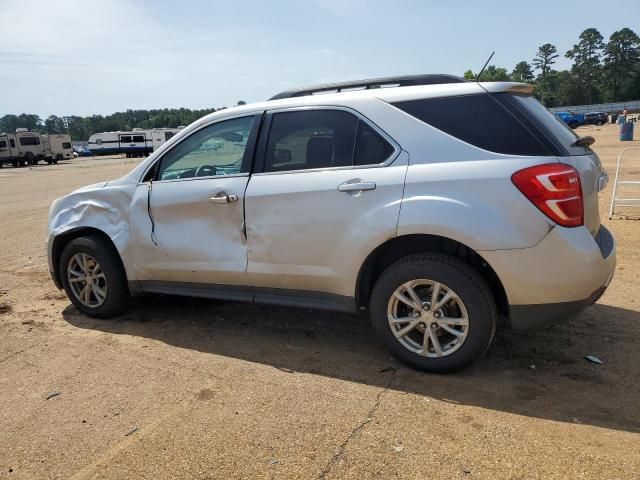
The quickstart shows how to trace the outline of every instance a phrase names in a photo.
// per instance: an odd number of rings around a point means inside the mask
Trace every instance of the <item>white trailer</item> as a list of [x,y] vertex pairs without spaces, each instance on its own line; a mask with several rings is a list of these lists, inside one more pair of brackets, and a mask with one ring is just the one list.
[[46,159],[49,164],[57,164],[58,161],[66,159],[71,159],[74,157],[71,139],[70,135],[66,134],[49,134],[41,136],[42,142],[44,146]]
[[45,158],[45,154],[44,147],[41,141],[41,135],[37,132],[32,132],[25,128],[17,128],[15,134],[16,140],[16,144],[18,148],[18,159],[20,166],[24,165],[25,163],[34,165],[38,163],[38,161]]
[[91,135],[88,141],[87,148],[95,155],[101,155],[125,153],[127,157],[136,157],[145,156],[152,152],[178,132],[181,128],[162,128],[145,130],[136,128],[130,131],[101,132]]
[[148,155],[153,149],[151,137],[147,138],[146,132],[142,130],[137,130],[133,131],[126,131],[104,132],[94,134],[89,137],[87,148],[95,155],[103,155],[125,153],[128,158]]
[[14,167],[18,167],[20,165],[19,154],[15,134],[8,133],[2,133],[0,136],[0,168],[6,163],[11,163]]
[[152,129],[148,131],[152,141],[154,151],[180,131],[180,128],[160,128],[158,129]]

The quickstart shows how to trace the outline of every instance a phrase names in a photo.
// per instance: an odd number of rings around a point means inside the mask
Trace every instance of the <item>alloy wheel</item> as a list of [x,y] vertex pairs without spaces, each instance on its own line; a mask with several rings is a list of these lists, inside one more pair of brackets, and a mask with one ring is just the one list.
[[70,288],[77,300],[87,307],[96,308],[103,304],[107,296],[107,284],[106,277],[102,268],[95,258],[88,254],[84,253],[76,253],[70,259],[67,268],[67,278]]
[[432,358],[438,358],[447,356],[453,353],[463,345],[469,332],[469,319],[467,310],[461,298],[449,287],[439,282],[427,279],[417,279],[403,283],[393,293],[388,302],[387,315],[389,326],[399,343],[412,352],[419,355]]

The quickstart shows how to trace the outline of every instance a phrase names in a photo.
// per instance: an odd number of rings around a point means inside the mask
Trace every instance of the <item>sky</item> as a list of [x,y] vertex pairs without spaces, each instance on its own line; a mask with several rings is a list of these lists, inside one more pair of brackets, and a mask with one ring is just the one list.
[[107,114],[128,109],[175,108],[209,108],[235,105],[238,100],[261,101],[289,88],[318,83],[420,73],[447,73],[461,75],[467,68],[477,72],[491,52],[496,51],[492,64],[510,69],[519,61],[532,59],[540,45],[548,42],[556,45],[561,55],[556,68],[567,68],[571,65],[564,55],[585,28],[596,27],[606,39],[616,30],[628,26],[640,34],[640,2],[613,3],[601,0],[513,2],[486,0],[481,1],[273,0],[269,1],[141,0],[0,0],[0,114],[36,113],[41,116]]

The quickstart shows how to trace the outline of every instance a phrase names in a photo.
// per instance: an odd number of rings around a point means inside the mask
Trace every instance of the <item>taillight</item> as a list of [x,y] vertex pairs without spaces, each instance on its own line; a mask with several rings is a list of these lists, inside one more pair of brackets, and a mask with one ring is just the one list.
[[539,209],[552,220],[563,227],[577,227],[583,225],[583,198],[579,174],[574,168],[568,165],[555,163],[539,165],[521,170],[513,174],[511,178],[516,187]]

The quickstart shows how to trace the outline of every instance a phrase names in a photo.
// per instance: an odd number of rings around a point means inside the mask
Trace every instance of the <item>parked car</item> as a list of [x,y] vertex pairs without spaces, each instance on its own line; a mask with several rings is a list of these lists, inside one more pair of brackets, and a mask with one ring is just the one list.
[[92,156],[92,152],[88,148],[81,146],[77,147],[74,147],[73,151],[77,153],[77,156]]
[[[531,85],[503,82],[479,84],[440,74],[343,83],[282,92],[268,101],[221,110],[196,121],[169,140],[122,178],[85,187],[52,202],[49,215],[48,260],[53,281],[83,314],[106,319],[124,312],[132,295],[160,293],[354,312],[368,311],[375,331],[395,357],[413,367],[431,372],[450,372],[472,364],[489,348],[501,315],[512,328],[543,327],[567,318],[596,301],[609,285],[615,268],[615,241],[599,218],[598,193],[608,179],[588,137],[579,138],[531,96]],[[471,110],[480,122],[459,122]]]
[[556,112],[555,115],[557,117],[569,126],[570,128],[575,129],[579,126],[584,125],[585,121],[585,116],[582,114],[577,114],[570,111],[562,111],[560,112]]
[[609,122],[609,117],[607,113],[603,112],[592,112],[584,114],[584,124],[592,124],[600,126]]

